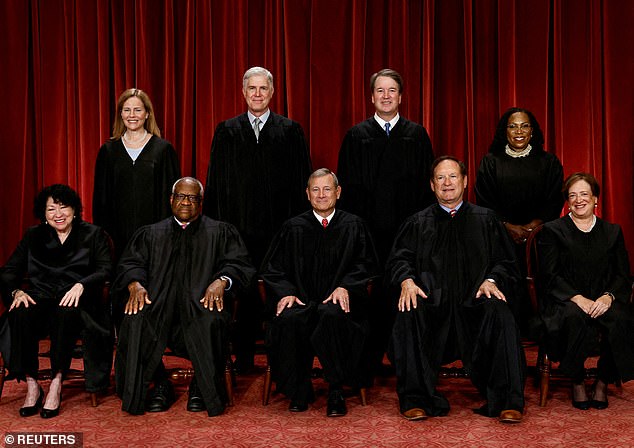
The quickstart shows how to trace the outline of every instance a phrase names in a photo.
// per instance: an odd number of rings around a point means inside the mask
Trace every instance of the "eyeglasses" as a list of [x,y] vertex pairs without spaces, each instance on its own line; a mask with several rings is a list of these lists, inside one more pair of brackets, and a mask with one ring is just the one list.
[[177,194],[173,194],[173,197],[176,202],[181,202],[185,200],[187,198],[192,204],[196,204],[200,202],[203,196],[199,195],[190,195],[186,194],[176,193]]
[[580,192],[577,196],[577,193],[569,193],[568,195],[568,199],[572,201],[574,201],[578,198],[582,200],[586,200],[590,198],[591,194],[590,192]]
[[519,129],[523,131],[526,130],[530,129],[532,127],[530,123],[523,123],[519,124],[514,123],[507,125],[507,129],[514,130]]

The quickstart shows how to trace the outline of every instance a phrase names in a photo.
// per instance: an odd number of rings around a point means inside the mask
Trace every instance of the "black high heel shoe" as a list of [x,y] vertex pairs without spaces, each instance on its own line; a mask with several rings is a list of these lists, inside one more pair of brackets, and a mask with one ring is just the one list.
[[18,414],[22,417],[29,417],[34,415],[38,413],[39,408],[42,407],[43,400],[44,396],[44,391],[40,386],[39,391],[39,395],[35,405],[29,406],[21,407]]
[[608,408],[607,390],[608,386],[607,383],[603,383],[603,393],[605,400],[603,401],[595,399],[596,391],[598,380],[593,384],[592,398],[590,402],[590,406],[598,410],[602,410]]
[[43,407],[42,408],[40,412],[40,417],[46,419],[55,417],[60,414],[59,413],[59,412],[61,405],[62,398],[62,394],[60,392],[59,403],[56,409],[47,409]]
[[[587,399],[582,401],[579,401],[575,400],[575,386],[578,386],[577,385],[573,383],[571,392],[572,398],[572,403],[573,407],[582,410],[587,410],[589,409],[591,405],[591,401]],[[584,387],[585,389],[585,384]]]

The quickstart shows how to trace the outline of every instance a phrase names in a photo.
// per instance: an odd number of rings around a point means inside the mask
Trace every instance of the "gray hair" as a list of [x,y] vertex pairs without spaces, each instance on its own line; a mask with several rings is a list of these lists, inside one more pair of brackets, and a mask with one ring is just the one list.
[[265,76],[267,79],[270,87],[273,88],[273,76],[271,72],[263,67],[256,66],[250,68],[244,73],[243,78],[243,89],[246,88],[247,82],[250,77],[255,76]]
[[200,195],[203,195],[204,191],[204,189],[202,183],[197,179],[193,177],[183,177],[179,179],[173,184],[171,191],[172,194],[176,193],[175,192],[176,185],[182,181],[192,182],[198,184],[200,191]]
[[310,185],[310,181],[315,178],[331,175],[334,181],[335,188],[339,187],[339,182],[337,177],[336,174],[327,168],[320,168],[316,170],[309,176],[307,184],[307,187],[311,186]]

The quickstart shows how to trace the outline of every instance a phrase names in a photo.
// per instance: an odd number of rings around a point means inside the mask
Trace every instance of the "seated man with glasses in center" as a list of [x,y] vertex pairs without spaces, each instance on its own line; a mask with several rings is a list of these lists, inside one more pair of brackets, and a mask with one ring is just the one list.
[[[224,367],[228,354],[229,294],[246,286],[255,272],[241,237],[233,225],[213,220],[201,214],[203,187],[197,179],[186,177],[175,182],[170,199],[173,216],[157,223],[140,228],[133,236],[120,259],[113,291],[117,302],[125,314],[120,329],[115,365],[116,390],[123,400],[122,410],[132,414],[166,411],[174,401],[174,392],[162,362],[162,354],[168,346],[175,355],[190,359],[196,373],[190,385],[187,409],[193,412],[207,410],[209,416],[219,415],[224,411],[227,395],[224,380]],[[145,401],[150,382],[154,383],[153,390]]]

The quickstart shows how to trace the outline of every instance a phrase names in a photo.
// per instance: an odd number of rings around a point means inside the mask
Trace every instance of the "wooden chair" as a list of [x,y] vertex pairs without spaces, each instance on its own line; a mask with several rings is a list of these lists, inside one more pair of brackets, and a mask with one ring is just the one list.
[[[74,369],[70,368],[65,377],[65,381],[71,381],[84,380],[84,371],[79,369]],[[1,399],[3,390],[4,382],[6,378],[5,360],[2,353],[0,351],[0,399]],[[52,374],[51,369],[39,369],[37,377],[38,381],[47,380],[52,380]],[[94,407],[98,407],[97,392],[88,392],[91,404]],[[40,357],[45,357],[49,356],[49,352],[44,352],[39,354]],[[81,344],[75,347],[81,349]],[[8,326],[8,321],[3,324]]]
[[[262,396],[262,403],[264,406],[268,405],[270,398],[272,386],[272,379],[271,366],[267,359],[267,364],[264,381]],[[267,292],[266,291],[266,287],[262,279],[258,279],[258,289],[263,303],[266,303]],[[367,406],[367,389],[362,387],[359,390],[360,399],[363,406]],[[321,376],[321,369],[314,367],[312,376],[317,377]],[[368,292],[371,293],[372,287],[372,283],[368,282]]]
[[[234,406],[233,389],[236,381],[230,354],[225,365],[224,375],[227,392],[227,406]],[[167,370],[169,377],[176,382],[191,381],[194,375],[194,369],[190,367],[191,368],[171,368]],[[163,356],[175,356],[168,349]]]

